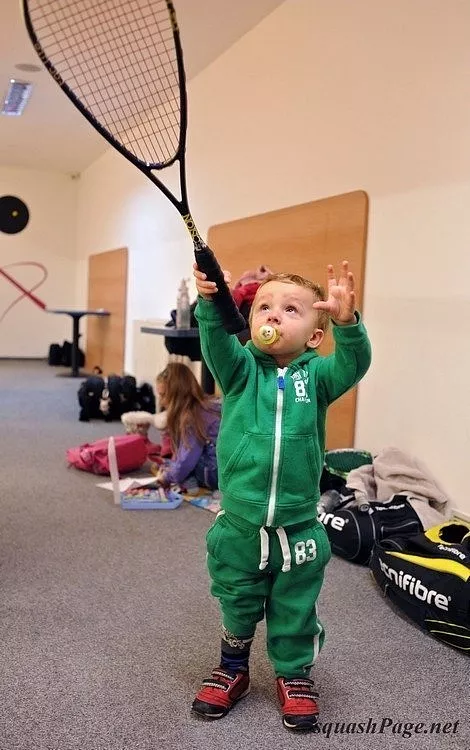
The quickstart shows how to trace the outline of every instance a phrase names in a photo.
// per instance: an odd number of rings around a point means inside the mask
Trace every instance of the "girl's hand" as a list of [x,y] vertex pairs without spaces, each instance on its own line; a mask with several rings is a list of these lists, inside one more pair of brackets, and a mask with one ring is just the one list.
[[328,280],[328,297],[326,301],[318,301],[313,304],[314,308],[326,311],[330,316],[333,322],[339,325],[355,324],[356,320],[354,313],[355,307],[354,277],[348,266],[348,261],[342,261],[340,273],[336,278],[333,266],[329,264],[327,268]]
[[160,468],[155,475],[156,477],[157,482],[164,486],[168,484],[164,470]]
[[[207,280],[206,274],[200,271],[196,263],[193,263],[193,274],[196,280],[196,287],[199,295],[205,299],[210,300],[212,295],[213,295],[219,290],[214,282]],[[231,273],[225,270],[223,272],[225,280],[227,284],[231,283]]]

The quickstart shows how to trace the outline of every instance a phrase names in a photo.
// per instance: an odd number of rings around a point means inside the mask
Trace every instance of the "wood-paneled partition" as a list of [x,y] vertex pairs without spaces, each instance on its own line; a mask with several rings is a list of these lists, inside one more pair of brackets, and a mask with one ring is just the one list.
[[106,376],[112,373],[123,374],[125,345],[128,253],[127,248],[122,248],[89,256],[88,267],[88,309],[104,308],[110,312],[110,317],[98,318],[88,317],[87,324],[86,367],[89,371],[95,366],[100,366]]
[[[357,306],[361,310],[362,303],[365,266],[368,212],[368,196],[363,190],[331,197],[213,226],[208,231],[208,243],[216,253],[222,267],[231,271],[234,282],[246,269],[252,269],[264,264],[276,272],[287,272],[296,273],[326,285],[326,264],[331,263],[337,267],[342,260],[347,259],[356,279]],[[329,410],[326,445],[328,449],[354,446],[354,437],[356,402],[356,388],[336,402]],[[330,331],[321,348],[321,353],[326,354],[334,348]]]

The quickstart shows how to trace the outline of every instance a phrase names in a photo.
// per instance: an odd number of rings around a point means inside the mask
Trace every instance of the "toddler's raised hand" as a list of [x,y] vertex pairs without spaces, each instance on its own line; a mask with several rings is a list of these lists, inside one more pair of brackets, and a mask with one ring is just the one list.
[[[211,299],[211,296],[216,293],[218,290],[216,283],[208,280],[206,274],[200,271],[196,263],[193,263],[193,272],[196,282],[196,287],[199,295],[205,299]],[[231,273],[225,270],[223,272],[226,283],[230,285],[231,279]]]
[[349,271],[348,261],[342,261],[340,273],[336,276],[332,265],[328,265],[327,270],[328,282],[328,297],[326,301],[318,301],[313,304],[314,309],[321,309],[328,312],[333,322],[340,325],[351,324],[355,323],[356,319],[354,314],[355,306],[354,278],[353,273]]

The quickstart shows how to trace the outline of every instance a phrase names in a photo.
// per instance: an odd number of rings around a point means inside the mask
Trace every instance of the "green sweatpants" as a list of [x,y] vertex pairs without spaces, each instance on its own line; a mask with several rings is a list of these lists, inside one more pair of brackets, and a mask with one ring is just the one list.
[[[257,623],[266,617],[268,655],[277,676],[296,677],[308,675],[324,641],[324,630],[317,616],[317,600],[323,581],[325,567],[331,556],[329,540],[322,524],[316,520],[278,530],[274,528],[260,529],[231,514],[222,512],[207,532],[208,569],[212,580],[211,593],[219,599],[224,627],[239,638],[248,638],[254,635]],[[265,567],[260,571],[264,556]],[[264,553],[261,538],[264,534]],[[280,532],[284,539],[282,545]]]

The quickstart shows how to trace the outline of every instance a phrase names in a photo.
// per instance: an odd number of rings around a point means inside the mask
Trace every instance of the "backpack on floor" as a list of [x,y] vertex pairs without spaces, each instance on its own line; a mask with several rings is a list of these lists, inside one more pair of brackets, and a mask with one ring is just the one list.
[[[406,495],[394,495],[386,502],[370,501],[359,506],[351,504],[355,493],[351,489],[346,497],[333,489],[321,496],[318,508],[318,519],[324,524],[333,552],[349,561],[364,565],[368,563],[374,543],[392,536],[403,536],[416,534],[422,531],[423,527],[416,512],[409,502]],[[349,492],[347,487],[342,492]]]
[[104,387],[104,380],[101,376],[95,375],[87,378],[79,387],[77,395],[80,408],[79,415],[79,421],[87,422],[93,419],[103,419],[104,416],[100,408],[101,400]]
[[370,562],[372,575],[386,596],[412,620],[436,639],[470,655],[470,523],[451,521],[431,528],[423,533],[405,538],[398,536],[383,540],[374,546]]
[[156,409],[156,400],[153,388],[149,383],[145,382],[138,387],[137,392],[137,410],[142,411],[148,412],[155,415]]
[[48,365],[53,366],[60,366],[62,363],[62,346],[57,343],[52,343],[49,348],[48,357]]
[[[69,465],[81,470],[101,475],[110,475],[108,452],[109,437],[90,443],[86,443],[67,450],[66,454]],[[123,473],[133,471],[140,468],[148,458],[147,442],[142,436],[135,434],[127,434],[114,437],[118,472]]]
[[105,421],[119,420],[123,413],[130,411],[135,411],[137,402],[137,389],[135,377],[127,375],[122,377],[114,374],[110,374],[105,382],[100,401],[100,410]]
[[[70,367],[72,362],[72,349],[73,347],[71,342],[64,340],[61,349],[61,365],[66,367]],[[85,362],[85,356],[83,351],[80,347],[78,350],[78,361],[77,363],[80,368],[84,366]]]
[[134,411],[138,409],[138,392],[136,378],[130,375],[126,375],[121,378],[120,409],[120,413],[119,418],[123,414],[129,411]]

